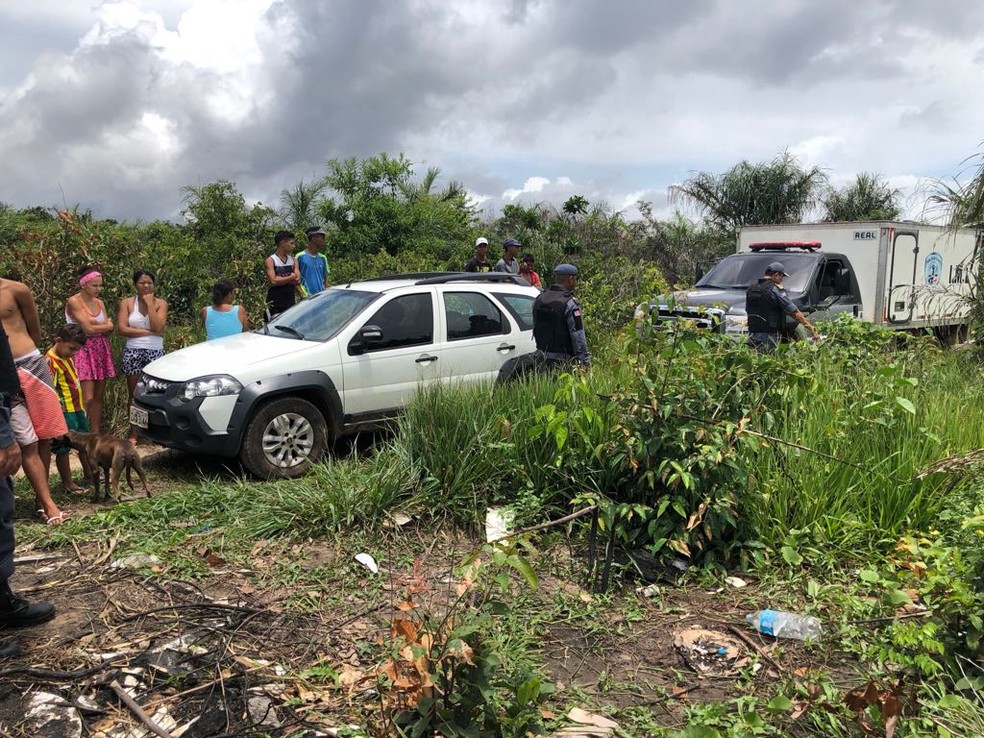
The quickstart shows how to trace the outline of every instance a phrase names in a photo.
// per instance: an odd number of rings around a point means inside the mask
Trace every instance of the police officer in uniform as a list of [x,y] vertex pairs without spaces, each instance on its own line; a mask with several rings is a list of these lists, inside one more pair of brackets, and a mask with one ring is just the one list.
[[572,293],[578,277],[578,269],[570,264],[560,264],[553,270],[553,283],[537,297],[533,306],[533,332],[537,350],[549,368],[561,368],[573,363],[582,366],[588,366],[590,361],[583,321],[581,305]]
[[811,332],[814,340],[818,340],[820,335],[803,314],[789,298],[781,284],[783,276],[789,276],[784,270],[784,265],[777,261],[769,264],[765,271],[765,276],[749,287],[746,293],[746,309],[748,321],[749,343],[759,352],[772,352],[778,343],[785,323],[785,316],[789,315],[798,323]]

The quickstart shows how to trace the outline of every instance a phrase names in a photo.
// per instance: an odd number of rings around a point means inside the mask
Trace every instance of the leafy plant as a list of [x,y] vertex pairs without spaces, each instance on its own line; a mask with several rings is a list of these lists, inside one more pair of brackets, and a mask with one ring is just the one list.
[[402,613],[392,619],[388,644],[388,655],[379,668],[381,709],[386,723],[399,735],[418,737],[438,733],[449,738],[521,738],[541,731],[540,701],[553,690],[551,685],[535,673],[526,662],[500,650],[492,633],[509,617],[514,585],[507,571],[517,571],[531,588],[536,586],[536,577],[526,560],[520,555],[518,544],[488,544],[463,564],[453,597],[444,612],[434,613],[421,604],[420,598],[431,589],[417,565],[398,610]]

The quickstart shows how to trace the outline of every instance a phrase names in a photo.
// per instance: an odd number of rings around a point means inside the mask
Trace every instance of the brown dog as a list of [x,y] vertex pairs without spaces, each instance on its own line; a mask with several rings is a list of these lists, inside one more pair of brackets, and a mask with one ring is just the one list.
[[109,499],[110,493],[118,503],[121,499],[119,487],[120,477],[124,467],[126,471],[126,479],[131,492],[136,491],[131,476],[131,470],[136,470],[147,497],[151,496],[142,467],[141,459],[133,445],[127,440],[105,435],[69,430],[67,437],[70,445],[79,452],[85,475],[92,479],[94,484],[93,502],[98,502],[100,498],[100,471],[105,475],[105,493],[102,499]]

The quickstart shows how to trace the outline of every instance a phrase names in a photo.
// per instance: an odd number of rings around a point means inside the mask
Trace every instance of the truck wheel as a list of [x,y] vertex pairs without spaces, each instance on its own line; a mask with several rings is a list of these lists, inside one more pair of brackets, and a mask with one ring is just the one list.
[[249,472],[260,479],[295,478],[302,476],[321,459],[327,449],[328,437],[325,419],[316,406],[306,400],[292,397],[283,397],[269,402],[260,407],[250,420],[246,428],[240,453],[240,460]]

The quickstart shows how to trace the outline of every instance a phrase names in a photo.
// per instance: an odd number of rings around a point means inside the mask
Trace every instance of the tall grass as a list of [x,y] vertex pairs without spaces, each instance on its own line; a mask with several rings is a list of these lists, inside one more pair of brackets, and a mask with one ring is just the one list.
[[803,352],[798,358],[799,367],[815,379],[797,390],[776,390],[780,400],[771,406],[776,424],[769,434],[792,444],[774,443],[756,459],[755,474],[762,497],[747,509],[765,543],[780,541],[791,530],[809,529],[815,538],[847,550],[868,548],[896,538],[904,529],[929,529],[954,488],[952,481],[939,476],[917,479],[918,472],[943,456],[984,446],[984,406],[975,363],[969,354],[922,349],[890,353],[842,351]]
[[465,387],[439,385],[427,389],[419,394],[401,419],[398,436],[394,444],[406,458],[419,465],[425,477],[415,502],[424,509],[431,511],[445,511],[461,523],[476,524],[488,505],[513,501],[523,484],[524,469],[541,461],[530,456],[531,448],[521,442],[521,430],[531,423],[536,408],[551,402],[556,385],[552,379],[540,377],[503,386],[484,385]]
[[[859,554],[893,543],[903,531],[929,528],[957,486],[940,475],[917,479],[918,472],[945,455],[984,447],[984,390],[976,380],[978,367],[971,353],[943,352],[917,341],[907,350],[895,350],[889,333],[851,325],[830,328],[832,340],[817,346],[797,345],[773,357],[756,355],[737,345],[685,339],[669,347],[665,337],[654,337],[648,346],[621,339],[605,341],[591,374],[580,385],[546,378],[504,387],[459,388],[436,387],[420,394],[404,417],[395,445],[418,464],[423,483],[413,502],[426,510],[446,512],[462,523],[476,523],[487,504],[541,505],[546,510],[563,509],[584,490],[632,503],[653,497],[653,493],[624,498],[639,481],[618,449],[626,447],[626,433],[639,434],[638,443],[649,448],[667,448],[680,442],[676,436],[659,441],[660,433],[689,434],[699,457],[700,420],[687,429],[666,420],[648,423],[638,409],[639,402],[700,414],[681,392],[699,389],[709,416],[718,396],[735,396],[735,381],[755,382],[739,395],[749,430],[770,437],[762,447],[744,445],[735,460],[748,474],[748,488],[734,491],[742,534],[771,546],[779,545],[793,531],[805,531],[830,549]],[[622,404],[591,403],[589,393],[600,395],[620,393]],[[714,474],[701,460],[693,472]],[[672,397],[658,398],[663,381]],[[587,416],[598,420],[592,429],[582,425]],[[716,361],[723,362],[717,375],[707,367]],[[660,487],[656,485],[652,505],[659,505]],[[725,423],[737,420],[729,410]]]
[[80,533],[97,540],[116,538],[130,541],[146,550],[164,549],[179,543],[192,533],[221,529],[230,541],[250,541],[278,536],[323,537],[354,529],[370,530],[378,527],[391,513],[408,505],[421,477],[416,462],[405,457],[400,446],[387,446],[366,460],[353,457],[328,460],[302,479],[271,482],[257,482],[246,479],[210,479],[174,492],[118,505],[100,514],[70,521],[63,526],[46,532],[50,541],[63,543]]
[[[372,529],[396,508],[452,519],[466,526],[479,527],[487,505],[512,504],[526,523],[567,510],[574,499],[586,493],[633,508],[627,511],[664,542],[675,534],[653,518],[675,509],[679,527],[711,524],[707,539],[737,545],[754,539],[776,547],[793,531],[805,531],[828,548],[851,556],[881,548],[907,530],[931,528],[957,487],[941,474],[918,478],[918,472],[944,456],[984,447],[984,389],[978,379],[979,367],[972,353],[944,352],[918,345],[906,351],[890,350],[891,338],[854,327],[831,328],[832,340],[818,346],[796,346],[773,357],[758,355],[730,342],[692,338],[616,339],[602,343],[591,373],[573,378],[541,377],[505,386],[435,386],[420,393],[401,419],[397,435],[368,458],[332,458],[301,480],[261,484],[246,481],[208,482],[187,493],[134,503],[77,525],[96,526],[109,535],[129,527],[160,538],[174,521],[224,527],[250,539],[286,535],[317,536],[354,528]],[[736,425],[744,415],[743,428],[769,438],[762,444],[728,442],[734,430],[710,432],[708,423]],[[723,530],[712,527],[715,499],[736,516]],[[665,459],[673,460],[692,486],[674,488]]]

